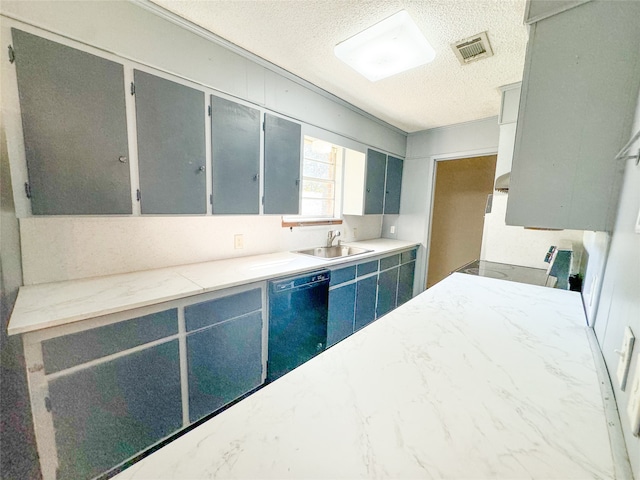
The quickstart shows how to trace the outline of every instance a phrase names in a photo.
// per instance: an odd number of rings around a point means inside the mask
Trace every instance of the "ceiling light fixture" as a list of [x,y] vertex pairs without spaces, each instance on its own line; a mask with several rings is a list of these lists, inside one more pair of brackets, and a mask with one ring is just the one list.
[[335,46],[334,53],[341,60],[371,81],[377,81],[430,62],[435,58],[435,51],[406,11],[402,10],[342,42]]

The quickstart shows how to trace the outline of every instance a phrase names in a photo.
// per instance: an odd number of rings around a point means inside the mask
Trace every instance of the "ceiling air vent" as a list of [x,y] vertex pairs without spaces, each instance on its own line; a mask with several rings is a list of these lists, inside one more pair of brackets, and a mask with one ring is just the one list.
[[464,39],[454,43],[452,47],[456,56],[462,65],[488,57],[493,56],[493,52],[490,45],[486,31]]

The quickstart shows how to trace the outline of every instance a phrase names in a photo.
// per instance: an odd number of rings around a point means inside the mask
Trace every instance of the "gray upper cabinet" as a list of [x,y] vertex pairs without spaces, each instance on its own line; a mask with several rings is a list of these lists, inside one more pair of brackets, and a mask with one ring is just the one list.
[[203,92],[135,69],[134,73],[141,202],[142,214],[206,214],[205,100]]
[[365,214],[383,214],[386,163],[387,156],[383,153],[371,149],[367,150],[366,173]]
[[212,171],[213,187],[213,214],[259,214],[260,133],[260,111],[216,96],[211,96],[212,122],[211,130],[213,167]]
[[59,215],[128,214],[132,212],[131,193],[123,66],[119,64],[12,28],[13,45],[16,57],[16,68],[31,198],[32,213],[38,215]]
[[297,214],[299,210],[299,194],[301,179],[300,175],[301,155],[301,125],[273,115],[265,114],[264,163],[264,214]]
[[613,224],[618,191],[625,162],[613,159],[629,138],[640,82],[640,31],[637,20],[640,16],[640,2],[611,2],[594,0],[531,24],[526,56],[517,128],[506,219],[508,225],[585,230],[609,230]]
[[389,155],[387,159],[386,172],[385,194],[384,207],[384,214],[399,214],[400,210],[400,202],[403,164],[403,160]]

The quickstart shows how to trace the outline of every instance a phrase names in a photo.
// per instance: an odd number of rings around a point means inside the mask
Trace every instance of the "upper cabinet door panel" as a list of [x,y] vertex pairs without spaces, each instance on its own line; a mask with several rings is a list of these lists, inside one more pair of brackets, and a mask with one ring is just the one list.
[[612,228],[624,162],[614,161],[614,157],[630,137],[640,81],[640,31],[637,20],[640,16],[640,2],[620,2],[592,1],[539,21],[531,26],[525,64],[506,218],[508,225],[584,230],[608,230]]
[[213,168],[213,214],[259,214],[260,132],[260,111],[219,97],[212,96],[212,125],[211,129]]
[[383,214],[386,163],[387,156],[383,153],[369,149],[367,153],[366,187],[365,200],[365,214]]
[[17,30],[11,29],[16,57],[16,67],[31,197],[32,212],[37,215],[110,214],[128,214],[132,213],[128,144],[125,105],[123,65]]
[[141,199],[141,210],[143,214],[206,214],[206,202],[205,105],[203,92],[135,69],[134,74],[138,147]]
[[386,173],[385,199],[384,204],[384,214],[399,214],[400,208],[400,203],[403,165],[403,161],[397,157],[388,156],[387,162]]
[[301,158],[301,125],[269,114],[265,114],[264,191],[264,214],[297,214],[299,210],[300,168]]

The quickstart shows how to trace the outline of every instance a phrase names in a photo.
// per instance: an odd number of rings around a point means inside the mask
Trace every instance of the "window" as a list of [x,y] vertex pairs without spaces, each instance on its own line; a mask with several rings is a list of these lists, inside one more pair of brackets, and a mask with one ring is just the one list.
[[339,192],[340,188],[339,181],[342,162],[343,148],[324,141],[305,136],[304,140],[302,184],[302,193],[300,215],[304,217],[317,218],[335,218],[339,216]]

